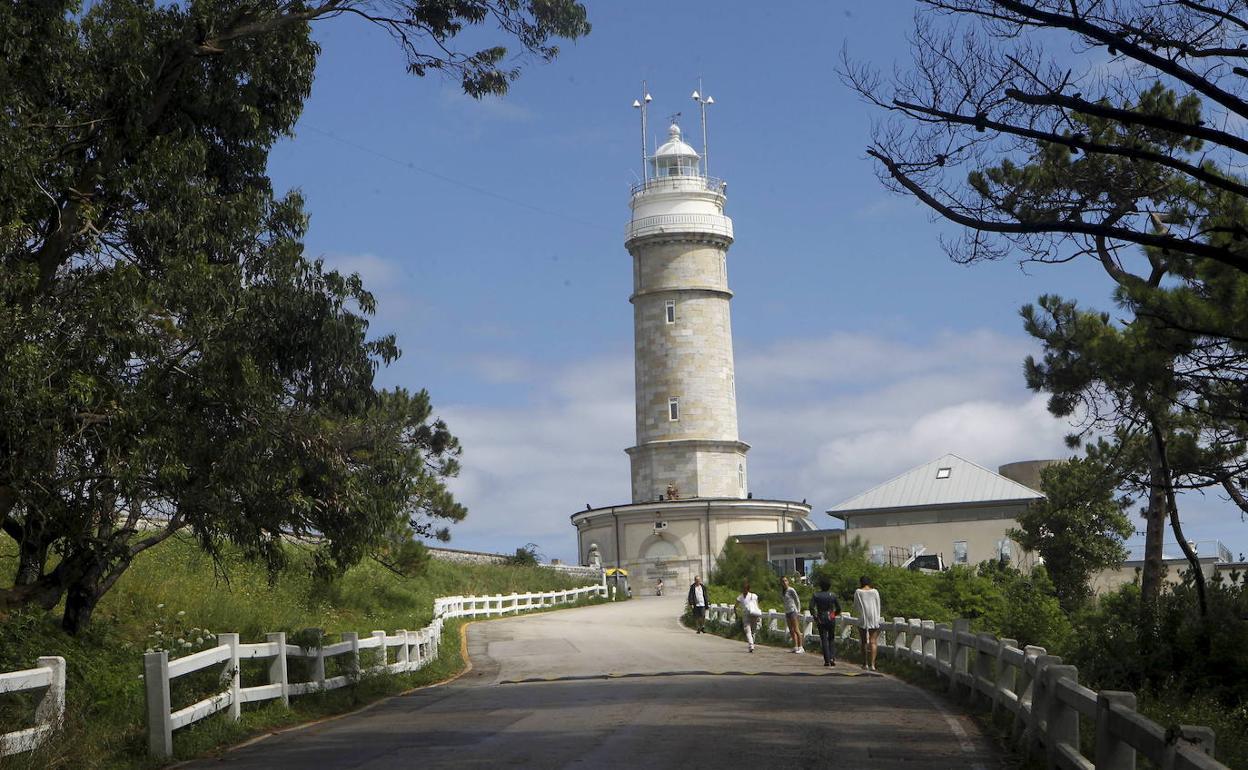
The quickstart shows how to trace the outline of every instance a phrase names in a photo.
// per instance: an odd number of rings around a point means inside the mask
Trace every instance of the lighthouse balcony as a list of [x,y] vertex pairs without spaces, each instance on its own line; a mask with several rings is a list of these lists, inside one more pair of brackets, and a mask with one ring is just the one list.
[[689,213],[687,214],[667,214],[642,217],[631,220],[626,229],[625,239],[626,243],[635,239],[656,235],[686,233],[703,234],[721,237],[731,241],[733,237],[732,220],[724,215]]
[[702,192],[710,192],[721,196],[725,195],[727,185],[725,181],[719,178],[709,177],[694,173],[670,173],[666,175],[651,178],[633,185],[630,192],[633,196],[644,193],[683,192],[693,191]]

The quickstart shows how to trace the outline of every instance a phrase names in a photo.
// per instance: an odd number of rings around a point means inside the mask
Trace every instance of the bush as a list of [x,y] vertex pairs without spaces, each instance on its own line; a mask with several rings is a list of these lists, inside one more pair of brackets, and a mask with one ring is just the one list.
[[710,582],[734,589],[734,598],[745,580],[749,580],[752,591],[762,597],[779,594],[780,588],[779,578],[762,555],[750,553],[732,538],[728,538],[717,560],[710,576]]

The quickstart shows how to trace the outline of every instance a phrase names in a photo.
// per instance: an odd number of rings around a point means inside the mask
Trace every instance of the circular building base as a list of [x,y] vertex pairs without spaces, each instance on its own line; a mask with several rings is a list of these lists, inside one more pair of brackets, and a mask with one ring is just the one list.
[[589,563],[591,545],[596,545],[604,567],[621,567],[627,570],[634,593],[653,594],[658,580],[663,579],[665,591],[685,590],[695,576],[707,577],[727,538],[745,535],[810,529],[810,506],[801,501],[729,498],[690,498],[587,509],[570,516],[578,531],[578,554],[582,564]]

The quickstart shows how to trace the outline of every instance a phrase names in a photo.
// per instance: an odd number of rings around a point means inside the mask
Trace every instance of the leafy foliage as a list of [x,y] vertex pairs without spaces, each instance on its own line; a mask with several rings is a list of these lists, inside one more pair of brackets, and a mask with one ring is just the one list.
[[1077,458],[1041,469],[1041,487],[1047,497],[1018,516],[1019,527],[1008,534],[1025,549],[1039,554],[1044,560],[1045,567],[1064,610],[1072,613],[1091,596],[1089,582],[1092,575],[1104,569],[1119,566],[1127,555],[1122,541],[1133,533],[1134,527],[1124,511],[1129,501],[1115,495],[1118,478],[1095,454],[1086,458]]
[[470,28],[494,25],[525,52],[549,61],[558,52],[551,39],[588,33],[584,7],[573,0],[381,0],[327,0],[319,4],[217,0],[154,4],[137,0],[57,1],[0,5],[0,88],[6,119],[0,123],[0,404],[0,526],[20,545],[13,587],[0,592],[0,607],[64,605],[62,625],[77,632],[89,622],[97,604],[139,554],[178,532],[189,531],[204,550],[220,559],[227,544],[276,575],[287,563],[283,535],[307,536],[319,544],[310,568],[330,576],[375,553],[404,569],[419,566],[411,536],[444,534],[435,522],[459,520],[465,513],[443,484],[458,471],[459,443],[434,413],[425,391],[377,391],[373,375],[400,354],[393,336],[369,337],[375,302],[357,275],[341,275],[302,254],[307,218],[298,194],[276,195],[266,174],[269,149],[293,127],[310,89],[318,54],[309,24],[335,18],[364,19],[393,33],[415,75],[434,70],[457,74],[468,94],[502,93],[517,72],[501,44],[461,53],[454,38]]
[[709,578],[710,583],[733,589],[733,596],[738,595],[744,582],[748,580],[752,591],[761,597],[778,594],[780,590],[779,578],[762,555],[751,553],[730,537],[726,541],[716,561]]

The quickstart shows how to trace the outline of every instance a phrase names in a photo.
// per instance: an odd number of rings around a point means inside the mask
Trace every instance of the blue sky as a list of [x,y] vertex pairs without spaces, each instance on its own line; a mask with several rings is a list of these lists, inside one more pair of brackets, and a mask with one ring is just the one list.
[[[885,191],[864,153],[875,115],[841,84],[834,71],[842,48],[887,70],[904,62],[913,4],[669,2],[589,2],[593,32],[548,64],[530,61],[506,98],[473,102],[448,79],[406,75],[402,54],[383,32],[348,17],[319,24],[315,31],[324,48],[311,98],[292,138],[275,148],[270,167],[278,189],[299,188],[311,213],[308,253],[363,276],[381,304],[373,329],[397,332],[404,356],[382,374],[382,384],[426,389],[464,446],[464,471],[452,486],[471,512],[453,531],[453,547],[508,551],[532,541],[549,557],[574,559],[576,541],[567,516],[585,506],[628,502],[627,446],[633,444],[631,267],[621,241],[640,153],[637,113],[630,106],[645,78],[653,95],[651,136],[665,134],[665,115],[677,112],[697,147],[697,113],[689,96],[700,74],[715,103],[708,112],[711,173],[729,180],[727,210],[738,234],[728,258],[742,439],[751,443],[751,487],[757,496],[810,500],[818,526],[833,525],[823,509],[949,451],[988,467],[1020,459],[1063,456],[1064,424],[1049,417],[1022,380],[1022,358],[1035,349],[1020,327],[1018,308],[1043,293],[1060,293],[1108,309],[1109,282],[1092,263],[1022,269],[1013,261],[967,267],[949,262],[939,240],[955,231],[909,200]],[[1189,538],[1220,538],[1236,551],[1248,550],[1248,529],[1230,504],[1211,497],[1183,502]]]

